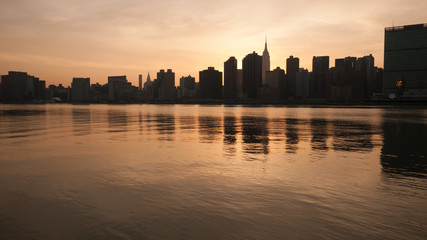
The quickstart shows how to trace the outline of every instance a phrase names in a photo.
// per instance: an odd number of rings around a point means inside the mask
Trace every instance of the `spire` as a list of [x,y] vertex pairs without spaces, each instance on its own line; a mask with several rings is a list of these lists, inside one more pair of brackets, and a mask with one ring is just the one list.
[[268,51],[267,48],[267,35],[265,35],[265,50],[263,51]]
[[267,47],[267,34],[265,37],[265,48],[263,52],[263,55],[269,55]]
[[267,71],[270,71],[270,56],[267,47],[267,34],[265,37],[265,48],[263,52],[262,59],[262,83],[265,84],[266,74]]
[[150,82],[151,81],[149,73],[148,72],[147,81],[148,82]]

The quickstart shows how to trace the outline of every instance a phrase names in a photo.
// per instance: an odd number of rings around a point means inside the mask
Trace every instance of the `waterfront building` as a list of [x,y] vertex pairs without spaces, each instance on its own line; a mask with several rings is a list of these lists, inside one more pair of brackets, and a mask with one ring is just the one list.
[[390,96],[391,93],[398,96],[402,96],[405,91],[419,89],[427,88],[427,24],[417,24],[415,25],[410,25],[385,28],[384,64],[384,72],[383,91],[386,97]]
[[90,88],[90,96],[91,102],[107,102],[109,98],[109,85],[107,84],[102,85],[98,83],[94,84],[92,84]]
[[196,96],[196,87],[195,78],[189,75],[190,76],[184,77],[184,76],[180,78],[180,84],[178,94],[180,99],[184,99],[195,98]]
[[243,99],[243,92],[242,88],[243,80],[243,70],[241,69],[237,69],[237,98],[241,99],[242,97]]
[[301,68],[300,68],[298,73],[296,74],[296,78],[295,97],[298,99],[308,99],[309,97],[309,89],[310,91],[309,84],[311,76],[311,71],[310,73],[307,69]]
[[275,89],[279,90],[281,85],[282,85],[285,80],[285,71],[279,67],[277,67],[277,68],[271,71],[267,71],[266,73],[265,84],[263,85],[266,85]]
[[234,99],[237,98],[237,60],[235,57],[231,57],[225,62],[224,63],[224,98],[230,99]]
[[363,87],[361,94],[362,94],[361,97],[365,98],[369,98],[373,95],[375,87],[376,75],[375,60],[371,53],[368,55],[357,59],[356,66],[356,71],[362,73]]
[[29,75],[25,72],[9,71],[7,75],[1,76],[1,80],[2,84],[1,83],[2,101],[26,101],[38,99],[45,99],[44,93],[44,89],[42,89],[45,85],[45,81],[40,81],[39,78]]
[[360,58],[354,57],[348,57],[335,60],[335,67],[331,69],[331,76],[332,78],[330,99],[335,100],[363,100],[371,97],[373,94],[376,82],[376,69],[374,66],[374,59],[372,55],[368,55]]
[[262,57],[260,56],[254,51],[253,53],[246,55],[242,62],[242,87],[243,97],[246,98],[256,99],[257,93],[257,89],[261,87],[262,83]]
[[279,67],[278,67],[272,71],[267,71],[266,73],[265,82],[259,90],[257,94],[257,99],[262,100],[269,102],[278,102],[280,99],[280,88],[283,83],[284,83],[285,79],[285,71]]
[[167,69],[165,72],[162,68],[157,74],[157,78],[154,82],[154,85],[157,90],[157,99],[161,101],[175,101],[176,99],[175,75],[175,74],[171,69]]
[[193,90],[195,89],[195,78],[190,75],[186,77],[184,77],[184,76],[180,78],[180,87],[184,89]]
[[353,91],[352,87],[357,80],[356,72],[355,70],[356,66],[357,58],[348,56],[348,57],[337,59],[335,59],[335,67],[331,68],[332,82],[330,99],[336,101],[347,101],[352,99],[352,91]]
[[284,87],[284,93],[285,99],[294,98],[296,93],[296,75],[299,71],[299,58],[291,56],[290,57],[286,59],[286,83]]
[[71,85],[71,100],[74,101],[82,102],[86,102],[90,101],[90,78],[73,78]]
[[200,93],[200,98],[205,99],[218,99],[222,98],[222,74],[220,71],[216,70],[212,67],[208,67],[208,69],[199,72]]
[[310,97],[316,99],[325,99],[329,97],[330,92],[331,81],[331,77],[329,71],[329,56],[314,56],[312,63],[312,71],[310,85]]
[[55,99],[55,101],[63,102],[67,102],[70,101],[71,96],[70,91],[71,93],[71,88],[69,87],[65,88],[62,84],[57,85],[59,86],[53,85],[49,85],[48,90],[47,88],[46,98],[49,99]]
[[135,90],[131,83],[127,81],[127,79],[125,75],[121,76],[109,76],[108,78],[109,94],[109,101],[130,101],[134,99],[134,94]]

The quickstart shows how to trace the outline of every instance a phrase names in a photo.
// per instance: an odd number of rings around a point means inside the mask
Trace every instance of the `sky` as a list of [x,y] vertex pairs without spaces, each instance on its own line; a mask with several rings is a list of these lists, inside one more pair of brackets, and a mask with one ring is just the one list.
[[277,67],[286,68],[286,59],[291,55],[300,58],[300,67],[310,69],[313,56],[330,56],[330,67],[334,66],[335,59],[350,56],[361,57],[370,54],[374,55],[376,66],[383,67],[384,27],[423,23],[427,23],[427,0],[365,0],[351,1],[335,0],[323,1],[301,0],[297,1],[279,0],[218,0],[214,1],[194,0],[54,0],[0,0],[0,75],[6,75],[8,71],[23,71],[47,81],[47,85],[61,83],[65,86],[70,86],[73,77],[91,77],[91,83],[106,83],[108,76],[125,75],[134,85],[138,85],[138,75],[142,73],[144,81],[149,72],[152,80],[160,69],[170,69],[174,70],[177,86],[181,76],[194,76],[198,82],[199,71],[207,69],[210,65],[223,72],[223,63],[231,56],[236,56],[240,69],[242,59],[248,54],[254,51],[261,55],[264,49],[265,36],[267,36],[272,69]]

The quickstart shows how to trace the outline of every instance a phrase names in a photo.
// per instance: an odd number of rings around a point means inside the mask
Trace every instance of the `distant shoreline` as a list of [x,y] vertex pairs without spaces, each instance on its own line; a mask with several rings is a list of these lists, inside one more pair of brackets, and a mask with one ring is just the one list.
[[427,100],[402,100],[386,101],[382,100],[374,101],[352,102],[343,102],[313,101],[294,101],[272,102],[245,101],[205,100],[188,100],[190,101],[170,102],[157,102],[153,101],[147,102],[74,102],[70,101],[62,102],[51,102],[45,101],[37,102],[31,101],[9,102],[0,102],[0,104],[9,104],[18,105],[35,104],[39,105],[48,104],[60,104],[83,105],[140,105],[144,104],[159,105],[221,105],[232,106],[236,105],[257,107],[260,106],[271,106],[294,107],[332,107],[371,107],[394,106],[414,106],[427,108]]

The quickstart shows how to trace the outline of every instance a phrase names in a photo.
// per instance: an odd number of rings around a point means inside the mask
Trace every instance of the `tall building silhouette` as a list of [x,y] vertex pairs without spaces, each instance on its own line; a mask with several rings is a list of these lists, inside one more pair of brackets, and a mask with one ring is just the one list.
[[237,69],[237,97],[239,98],[243,98],[243,70],[241,69]]
[[157,89],[153,81],[151,81],[150,74],[148,73],[147,75],[146,82],[144,82],[143,93],[143,99],[148,100],[154,100],[157,95]]
[[230,57],[224,64],[224,98],[230,99],[234,99],[237,98],[237,59],[234,57]]
[[142,74],[139,74],[139,85],[138,90],[141,91],[142,91],[143,86],[142,85]]
[[158,100],[163,101],[172,101],[176,100],[175,76],[175,73],[170,69],[169,69],[165,72],[162,68],[157,74],[157,79],[155,80],[155,84],[157,87],[157,96]]
[[294,98],[296,94],[296,76],[299,71],[299,58],[296,58],[291,55],[290,57],[286,59],[286,75],[285,94],[285,98]]
[[374,59],[372,55],[368,55],[360,58],[354,57],[347,57],[335,60],[335,67],[331,69],[331,76],[330,99],[333,100],[345,101],[349,100],[354,101],[366,99],[373,94],[376,78],[376,69],[374,66]]
[[267,37],[265,40],[265,46],[262,57],[262,84],[265,84],[265,79],[267,70],[268,71],[270,71],[270,56],[267,47]]
[[113,102],[122,101],[128,101],[134,98],[134,87],[132,87],[131,83],[127,81],[127,79],[125,75],[121,76],[110,76],[108,77],[109,97],[109,101],[115,101]]
[[265,85],[277,89],[279,89],[281,84],[285,81],[285,71],[279,67],[277,67],[277,68],[271,71],[267,71],[266,74]]
[[200,98],[207,99],[218,99],[222,98],[222,73],[212,67],[208,67],[208,69],[199,72],[199,77],[200,89],[199,94],[200,92]]
[[144,87],[142,88],[146,89],[147,88],[153,84],[153,80],[152,82],[151,80],[149,72],[146,79],[146,82],[144,82]]
[[331,70],[332,74],[331,100],[346,101],[352,99],[352,85],[356,78],[355,69],[357,58],[351,56],[340,59],[335,59],[335,67]]
[[299,71],[296,75],[296,79],[295,96],[298,99],[307,99],[309,98],[310,88],[310,83],[311,73],[306,69],[302,68],[301,67]]
[[262,84],[262,57],[260,56],[254,51],[253,53],[249,54],[243,59],[242,80],[242,91],[244,97],[249,98],[256,99],[257,94],[257,90]]
[[315,56],[313,57],[312,68],[312,72],[310,86],[310,94],[311,98],[315,98],[322,99],[328,98],[330,87],[331,77],[329,71],[329,56]]
[[280,86],[284,83],[285,79],[285,71],[279,67],[278,67],[272,71],[267,71],[266,74],[265,81],[261,88],[257,89],[260,91],[257,94],[257,99],[264,101],[271,102],[278,102],[280,99]]
[[361,76],[361,83],[358,84],[358,87],[361,87],[360,92],[357,92],[360,98],[369,98],[374,92],[376,72],[376,69],[374,65],[375,60],[371,53],[370,55],[365,56],[357,59],[356,66],[356,72],[359,72]]
[[177,94],[178,94],[177,98],[182,99],[195,98],[196,96],[196,87],[195,78],[189,75],[190,76],[184,77],[184,76],[180,78],[180,85],[178,89],[179,90]]
[[399,95],[403,95],[404,92],[408,90],[427,88],[427,24],[419,24],[415,25],[410,25],[385,28],[384,66],[384,72],[383,93],[387,96],[392,93]]
[[73,78],[71,85],[71,99],[72,101],[83,102],[89,102],[90,100],[90,78]]
[[150,74],[148,72],[147,76],[146,83],[149,82],[151,82]]
[[40,81],[39,78],[29,75],[25,72],[8,71],[8,75],[1,76],[1,95],[3,101],[25,101],[37,99],[45,99],[45,81]]
[[181,88],[194,90],[195,88],[195,78],[189,75],[190,76],[184,77],[184,76],[180,78],[180,86]]

